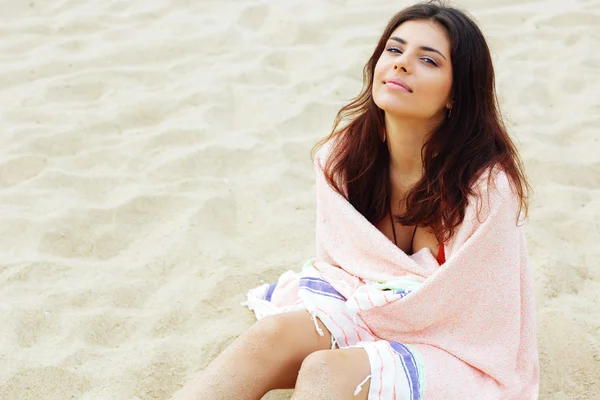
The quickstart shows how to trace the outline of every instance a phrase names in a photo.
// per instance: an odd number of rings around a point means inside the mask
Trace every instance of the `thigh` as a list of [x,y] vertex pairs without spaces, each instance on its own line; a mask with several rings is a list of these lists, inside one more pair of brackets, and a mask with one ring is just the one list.
[[295,311],[266,317],[256,322],[242,339],[240,345],[259,349],[262,354],[260,358],[265,360],[265,370],[271,366],[277,367],[275,372],[276,378],[272,385],[272,389],[288,389],[294,387],[302,363],[306,357],[317,351],[331,349],[331,334],[319,319],[314,318],[306,311]]
[[253,336],[259,336],[277,346],[285,346],[286,350],[291,354],[295,354],[303,360],[307,356],[315,351],[322,350],[331,349],[332,340],[331,333],[319,318],[313,317],[308,311],[302,310],[268,316],[258,321],[250,328],[249,333]]
[[302,365],[295,392],[294,400],[300,400],[317,398],[326,399],[398,399],[417,400],[423,398],[423,381],[424,375],[420,358],[415,348],[398,343],[380,340],[362,343],[358,347],[344,348],[338,350],[322,351],[313,353],[305,359]]
[[370,387],[371,368],[367,352],[362,348],[344,348],[333,350],[319,351],[311,354],[303,362],[294,394],[293,399],[298,400],[321,398],[326,399],[344,399],[367,400]]
[[[272,389],[287,389],[295,386],[302,361],[310,354],[319,350],[330,348],[331,336],[323,324],[318,321],[314,322],[309,312],[301,311],[281,314],[264,318],[255,323],[249,330],[239,337],[210,363],[208,367],[194,377],[176,394],[175,399],[258,399]],[[315,323],[317,323],[324,336],[317,334]]]

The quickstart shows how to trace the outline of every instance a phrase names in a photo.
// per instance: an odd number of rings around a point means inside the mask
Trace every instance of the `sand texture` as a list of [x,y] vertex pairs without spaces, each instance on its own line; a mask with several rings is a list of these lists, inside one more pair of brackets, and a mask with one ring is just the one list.
[[[314,254],[315,181],[309,153],[313,144],[328,133],[337,110],[360,90],[362,69],[389,17],[410,2],[374,0],[197,1],[177,0],[81,0],[35,1],[1,0],[0,13],[0,399],[166,399],[254,321],[253,315],[240,305],[247,289],[297,267]],[[474,14],[488,38],[496,67],[499,96],[510,131],[518,143],[535,191],[527,229],[536,290],[542,379],[541,400],[600,399],[600,74],[600,1],[466,0],[457,3]],[[289,391],[267,395],[270,400],[288,398]]]

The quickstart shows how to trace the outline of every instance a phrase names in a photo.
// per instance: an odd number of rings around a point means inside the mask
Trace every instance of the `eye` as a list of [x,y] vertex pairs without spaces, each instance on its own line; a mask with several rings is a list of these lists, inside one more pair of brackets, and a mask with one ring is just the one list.
[[437,67],[438,66],[436,62],[432,59],[428,57],[425,57],[421,59],[428,64],[432,65]]
[[393,53],[402,54],[402,51],[400,49],[393,47],[389,48],[388,47],[387,51]]

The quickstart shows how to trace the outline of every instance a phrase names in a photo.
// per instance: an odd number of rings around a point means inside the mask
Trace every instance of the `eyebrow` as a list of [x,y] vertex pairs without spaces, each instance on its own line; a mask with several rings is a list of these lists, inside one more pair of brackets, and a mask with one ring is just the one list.
[[[420,49],[425,51],[438,53],[440,55],[445,59],[447,58],[439,51],[433,48],[426,46],[419,46]],[[409,44],[407,42],[407,41],[401,38],[397,37],[390,37],[390,40],[393,40],[405,45]]]

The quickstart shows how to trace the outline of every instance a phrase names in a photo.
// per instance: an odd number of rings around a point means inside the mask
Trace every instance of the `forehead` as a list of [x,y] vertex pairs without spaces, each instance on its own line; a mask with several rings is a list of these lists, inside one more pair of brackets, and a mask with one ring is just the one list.
[[404,39],[409,45],[424,46],[435,48],[446,55],[450,55],[450,43],[444,28],[436,22],[425,20],[414,20],[410,21],[407,21],[398,26],[391,35],[391,37],[398,37]]

